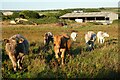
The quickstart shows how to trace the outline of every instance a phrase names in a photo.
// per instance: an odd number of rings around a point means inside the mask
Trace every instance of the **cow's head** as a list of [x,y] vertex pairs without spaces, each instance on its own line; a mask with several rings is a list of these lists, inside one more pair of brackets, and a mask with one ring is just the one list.
[[[58,35],[55,35],[54,38],[54,50],[55,54],[57,54],[61,51],[59,51],[61,46],[62,36]],[[58,58],[57,56],[56,58]]]
[[47,44],[48,42],[48,34],[45,33],[44,38],[44,44]]
[[91,37],[91,39],[90,40],[94,42],[96,41],[96,34],[92,34]]
[[65,43],[71,38],[66,34],[61,34],[63,35],[58,35],[54,36],[54,48],[59,49],[67,44]]
[[78,33],[74,32],[72,32],[71,35],[72,40],[75,41],[76,41],[76,39],[78,35]]
[[54,47],[58,49],[60,48],[62,36],[57,35],[55,36],[54,37]]
[[53,43],[53,37],[52,33],[48,32],[49,33],[45,33],[44,38],[44,44],[47,45],[48,45],[51,40]]
[[103,33],[104,38],[105,37],[109,37],[109,35],[106,31],[105,33]]

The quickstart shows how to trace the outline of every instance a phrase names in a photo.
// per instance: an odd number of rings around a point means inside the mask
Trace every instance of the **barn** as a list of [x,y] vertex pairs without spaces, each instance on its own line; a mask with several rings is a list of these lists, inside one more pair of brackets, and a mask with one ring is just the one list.
[[111,12],[82,12],[80,13],[76,12],[71,12],[73,13],[68,13],[61,16],[60,17],[61,19],[65,19],[74,20],[77,22],[82,22],[80,23],[85,22],[97,22],[108,23],[112,23],[114,19],[115,20],[118,19],[118,14]]

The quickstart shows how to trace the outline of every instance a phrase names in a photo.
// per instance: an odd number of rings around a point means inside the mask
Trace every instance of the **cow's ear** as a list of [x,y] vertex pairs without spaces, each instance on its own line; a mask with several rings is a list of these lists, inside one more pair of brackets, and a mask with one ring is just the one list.
[[9,39],[5,39],[3,40],[5,43],[9,43]]
[[16,38],[12,38],[12,40],[16,40]]
[[78,33],[76,33],[76,36],[78,36]]
[[19,43],[23,43],[24,39],[22,38],[20,38],[19,41]]

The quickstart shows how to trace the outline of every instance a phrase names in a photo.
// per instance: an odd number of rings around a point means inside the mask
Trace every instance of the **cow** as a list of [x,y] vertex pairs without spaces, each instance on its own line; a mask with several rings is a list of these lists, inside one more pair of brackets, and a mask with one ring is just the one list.
[[76,38],[78,34],[76,32],[72,32],[71,35],[70,35],[73,41],[76,41]]
[[50,32],[46,32],[44,35],[44,45],[49,45],[50,42],[54,43],[53,42],[53,34]]
[[105,37],[109,37],[109,34],[105,32],[101,31],[98,31],[97,35],[98,43],[99,43],[103,44],[105,40]]
[[87,47],[87,48],[89,51],[94,50],[94,43],[96,40],[96,34],[92,31],[88,31],[85,35],[85,39]]
[[29,50],[29,43],[26,38],[19,34],[15,34],[17,35],[14,35],[8,39],[4,39],[5,44],[5,48],[6,52],[10,59],[12,63],[14,71],[16,72],[17,66],[18,64],[18,67],[21,71],[22,67],[22,62],[25,54],[28,54]]
[[70,53],[71,44],[71,40],[69,35],[65,34],[61,34],[63,35],[55,35],[54,38],[54,48],[55,56],[59,63],[58,57],[59,59],[59,54],[61,56],[62,60],[62,65],[64,65],[65,53],[65,52]]

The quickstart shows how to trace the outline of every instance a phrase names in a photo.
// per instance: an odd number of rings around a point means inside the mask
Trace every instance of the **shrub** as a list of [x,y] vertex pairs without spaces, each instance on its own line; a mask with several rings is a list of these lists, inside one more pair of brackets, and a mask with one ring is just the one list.
[[24,15],[25,18],[38,18],[36,19],[40,18],[39,14],[35,11],[31,11],[25,10],[26,11],[22,11],[18,14],[20,15]]
[[14,12],[12,16],[10,17],[13,19],[20,17],[19,16],[19,12]]
[[36,58],[37,59],[34,59],[32,60],[30,65],[27,67],[28,71],[31,75],[32,78],[34,78],[38,76],[36,75],[46,69],[45,67],[46,65],[44,61],[45,60],[41,60]]
[[102,12],[98,9],[94,9],[92,8],[90,9],[85,9],[82,11],[87,12]]

